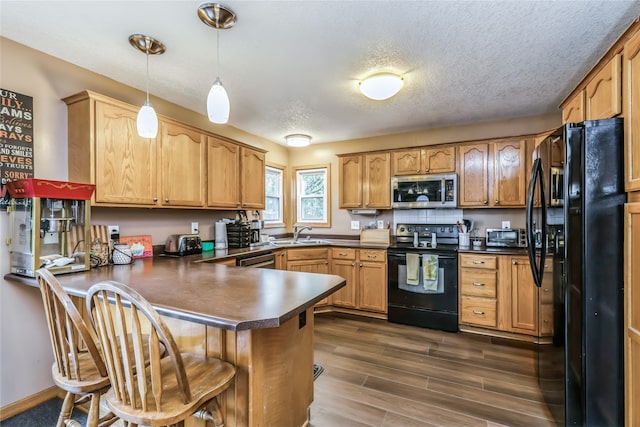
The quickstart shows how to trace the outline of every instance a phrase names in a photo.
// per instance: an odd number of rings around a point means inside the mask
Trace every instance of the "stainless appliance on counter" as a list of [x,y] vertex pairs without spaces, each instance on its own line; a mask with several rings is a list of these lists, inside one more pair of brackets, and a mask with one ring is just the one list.
[[485,243],[487,247],[527,247],[526,229],[492,228],[486,228],[486,236]]
[[181,256],[197,254],[202,254],[202,243],[201,239],[198,235],[188,234],[190,235],[182,234],[169,235],[165,242],[164,254],[169,255]]
[[456,174],[435,174],[431,175],[407,176],[392,177],[391,183],[392,201],[392,207],[401,209],[416,208],[453,208],[457,207],[457,195],[458,191],[457,178]]
[[250,223],[250,245],[256,245],[261,243],[261,231],[263,227],[264,223],[264,221],[260,220],[252,220]]
[[[546,200],[545,166],[540,156],[535,160],[527,200],[527,240],[534,241],[536,229],[555,234],[553,249],[558,249],[553,265],[564,270],[555,274],[554,299],[554,333],[552,345],[540,345],[538,355],[538,374],[541,390],[553,414],[557,414],[557,425],[624,426],[623,311],[623,211],[625,200],[623,166],[623,119],[615,119],[570,123],[563,126],[549,138],[561,137],[564,142],[565,153],[563,177],[563,224],[547,227],[547,204],[535,205],[535,194],[542,194],[541,200]],[[529,254],[535,284],[541,286],[547,249],[545,244],[538,251],[530,243]],[[544,149],[546,140],[538,147]]]
[[[395,243],[388,248],[388,321],[454,332],[458,330],[458,262],[457,258],[458,242],[458,229],[456,224],[397,224]],[[435,234],[435,247],[433,244]]]

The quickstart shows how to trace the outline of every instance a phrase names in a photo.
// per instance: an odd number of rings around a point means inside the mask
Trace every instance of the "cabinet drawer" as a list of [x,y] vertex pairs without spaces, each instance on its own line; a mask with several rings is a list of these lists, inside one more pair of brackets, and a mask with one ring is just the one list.
[[476,268],[487,269],[497,269],[497,256],[489,255],[472,255],[462,254],[460,257],[460,267]]
[[340,259],[355,260],[356,256],[356,251],[355,249],[347,248],[331,248],[331,257],[334,259]]
[[497,302],[495,299],[461,296],[460,321],[463,323],[495,328],[497,324],[496,320]]
[[475,269],[464,268],[461,270],[460,283],[460,291],[462,295],[492,298],[496,298],[497,280],[497,271],[486,271]]
[[386,251],[382,250],[374,250],[360,249],[360,261],[377,262],[386,262]]
[[316,248],[294,249],[288,249],[287,254],[287,260],[290,261],[301,260],[324,259],[328,259],[328,250],[325,246],[325,248]]
[[539,335],[543,336],[553,335],[553,304],[545,304],[540,306],[540,314],[541,318]]

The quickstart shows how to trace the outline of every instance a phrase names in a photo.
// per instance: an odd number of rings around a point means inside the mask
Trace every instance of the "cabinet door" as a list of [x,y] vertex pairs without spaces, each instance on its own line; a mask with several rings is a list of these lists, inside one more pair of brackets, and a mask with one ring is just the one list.
[[387,313],[387,266],[385,262],[376,262],[364,261],[361,252],[360,257],[358,276],[359,290],[359,308],[365,310],[373,311],[383,313]]
[[625,155],[625,170],[626,182],[625,187],[627,191],[633,191],[640,190],[640,32],[637,32],[624,46],[624,50],[623,54],[624,60],[623,72],[624,88],[624,115],[625,137],[626,148]]
[[625,370],[626,420],[627,426],[640,426],[640,408],[637,404],[640,400],[640,198],[636,193],[635,202],[626,204],[625,209],[625,287],[624,291],[625,301]]
[[240,147],[236,144],[209,136],[207,140],[208,176],[208,182],[207,203],[208,207],[235,209],[241,208],[240,195]]
[[339,157],[339,208],[344,209],[356,209],[362,207],[363,171],[363,156],[359,155]]
[[206,136],[196,129],[171,121],[160,121],[160,140],[159,157],[161,168],[162,197],[161,205],[166,207],[175,206],[205,207],[206,167]]
[[533,281],[529,260],[526,258],[514,257],[511,261],[511,331],[516,332],[534,335],[538,335],[538,289]]
[[512,141],[498,142],[493,145],[493,168],[492,205],[498,207],[524,207],[525,203],[526,193],[525,183],[527,179],[526,168],[526,140],[516,140]]
[[585,113],[584,109],[585,99],[584,91],[581,91],[575,95],[573,99],[569,101],[563,109],[562,114],[562,119],[563,123],[576,123],[581,122],[585,120]]
[[488,186],[488,144],[477,144],[475,145],[466,145],[459,147],[459,179],[460,183],[459,200],[458,204],[462,207],[467,206],[488,206],[489,201]]
[[434,174],[441,173],[450,173],[455,172],[455,147],[451,146],[446,147],[437,147],[422,150],[422,162],[424,173]]
[[391,207],[391,190],[390,167],[390,153],[377,153],[365,155],[365,168],[364,172],[365,176],[364,183],[364,208],[371,209],[383,209]]
[[137,119],[137,110],[111,105],[96,100],[95,107],[95,179],[96,189],[95,196],[96,204],[112,204],[156,206],[159,196],[158,187],[158,171],[156,161],[156,138],[149,139],[138,136],[136,123]]
[[413,175],[423,173],[421,162],[421,149],[414,149],[412,150],[408,150],[393,152],[391,154],[392,176]]
[[262,210],[265,208],[265,153],[245,147],[241,147],[240,153],[241,159],[240,165],[241,171],[241,204],[243,209]]
[[[287,261],[287,270],[291,271],[302,272],[325,274],[329,274],[329,262],[327,259],[319,260],[305,260]],[[330,302],[328,297],[323,299],[316,303],[317,306],[322,305],[326,305]]]
[[586,120],[594,120],[610,118],[621,114],[621,55],[617,54],[599,71],[587,85],[585,91],[586,115]]
[[342,259],[332,258],[331,269],[331,273],[340,276],[346,280],[346,285],[334,293],[331,297],[331,303],[336,306],[351,308],[356,308],[357,304],[356,297],[357,272],[355,260],[349,259]]
[[275,260],[275,269],[280,270],[286,270],[287,268],[287,252],[286,248],[276,252],[275,255],[276,259]]

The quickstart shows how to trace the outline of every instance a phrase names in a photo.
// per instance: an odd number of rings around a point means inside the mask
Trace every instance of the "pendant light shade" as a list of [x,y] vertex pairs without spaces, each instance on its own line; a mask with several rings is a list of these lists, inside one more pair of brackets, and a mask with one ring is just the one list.
[[155,111],[153,107],[146,101],[140,109],[137,116],[137,130],[140,137],[147,138],[154,138],[157,136],[158,128],[158,119]]
[[403,78],[397,75],[389,73],[381,73],[369,77],[360,82],[359,86],[362,93],[369,98],[375,100],[385,100],[397,94],[403,85]]
[[129,37],[129,41],[131,45],[146,54],[146,100],[137,115],[137,131],[139,135],[144,138],[156,138],[158,129],[158,119],[156,113],[149,100],[149,55],[163,54],[166,50],[164,44],[157,40],[151,37],[138,34],[134,34]]
[[[203,23],[216,29],[216,58],[218,71],[219,73],[219,30],[223,29],[228,29],[234,26],[237,20],[235,13],[227,7],[219,3],[202,3],[198,9],[198,15]],[[217,124],[224,124],[228,122],[230,111],[230,105],[229,98],[225,89],[222,84],[218,74],[207,96],[207,114],[210,121]]]
[[207,113],[210,121],[217,124],[223,124],[228,122],[230,110],[230,104],[228,96],[219,78],[216,78],[209,92],[207,99]]

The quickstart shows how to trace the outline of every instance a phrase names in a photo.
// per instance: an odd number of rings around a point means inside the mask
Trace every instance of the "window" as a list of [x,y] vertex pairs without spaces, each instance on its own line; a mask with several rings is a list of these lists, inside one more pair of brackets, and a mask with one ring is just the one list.
[[295,179],[296,183],[295,187],[296,195],[296,223],[320,226],[330,226],[330,197],[329,174],[329,166],[321,166],[323,167],[305,168],[296,168]]
[[276,166],[266,166],[265,189],[265,209],[263,212],[263,219],[266,225],[280,225],[284,224],[284,217],[283,213],[284,209],[283,184],[284,169]]

